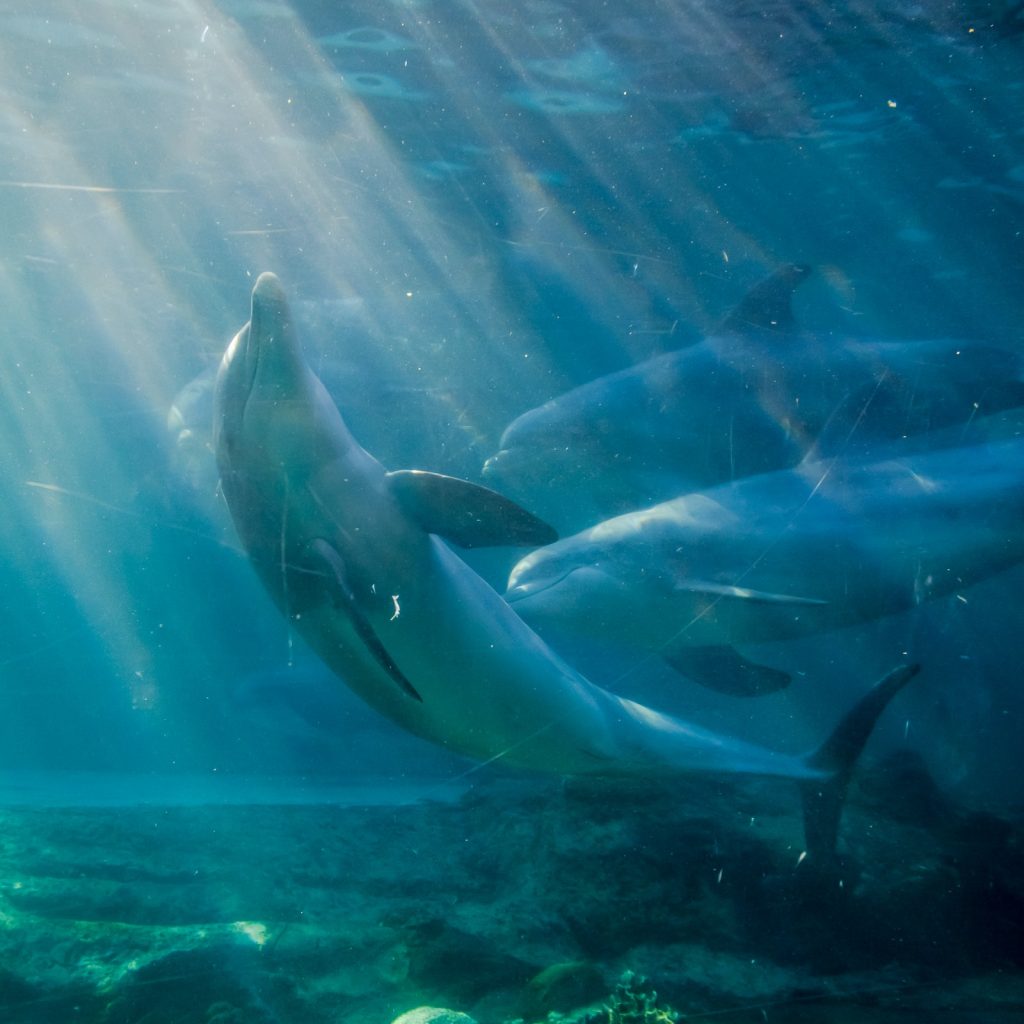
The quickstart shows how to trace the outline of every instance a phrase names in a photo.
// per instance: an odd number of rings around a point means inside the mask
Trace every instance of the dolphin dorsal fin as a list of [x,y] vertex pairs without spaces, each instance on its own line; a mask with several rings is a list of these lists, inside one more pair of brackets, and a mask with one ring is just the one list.
[[427,532],[437,534],[464,548],[491,546],[542,546],[555,542],[559,537],[553,528],[511,500],[485,487],[454,477],[418,470],[388,472],[387,477],[391,492],[404,512]]
[[731,333],[744,332],[751,329],[774,330],[792,330],[796,323],[792,308],[792,298],[795,291],[811,274],[812,267],[801,264],[789,264],[779,269],[753,287],[739,304],[722,322],[721,330]]

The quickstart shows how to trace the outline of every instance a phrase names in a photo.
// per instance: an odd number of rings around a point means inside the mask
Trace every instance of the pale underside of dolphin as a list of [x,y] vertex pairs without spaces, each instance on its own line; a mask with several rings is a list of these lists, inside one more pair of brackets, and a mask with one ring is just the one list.
[[980,415],[1024,404],[1024,363],[1018,354],[989,345],[953,339],[874,341],[805,333],[797,327],[790,304],[795,289],[810,276],[808,267],[786,266],[758,285],[716,332],[698,343],[591,381],[522,414],[507,427],[484,472],[490,483],[545,514],[555,525],[575,530],[593,522],[743,477],[794,466],[802,460],[842,454],[871,457],[894,440],[968,422]]
[[428,473],[389,473],[353,440],[339,412],[303,359],[283,290],[275,276],[264,273],[253,288],[250,322],[232,340],[220,366],[215,395],[214,442],[224,495],[244,549],[279,610],[329,667],[373,707],[409,731],[473,758],[556,773],[644,778],[696,771],[752,773],[791,778],[803,783],[809,850],[828,851],[833,845],[843,793],[853,764],[882,709],[917,670],[905,667],[893,671],[858,702],[819,750],[801,758],[720,735],[614,695],[590,683],[551,650],[440,538],[442,534],[458,544],[538,544],[552,540],[549,529],[524,510],[482,487]]
[[914,454],[882,462],[822,461],[750,478],[614,518],[525,556],[512,570],[506,598],[529,624],[550,640],[592,638],[661,656],[685,675],[728,693],[752,695],[777,689],[789,682],[786,674],[743,658],[732,645],[786,640],[873,620],[965,588],[1024,559],[1024,437],[974,446]]

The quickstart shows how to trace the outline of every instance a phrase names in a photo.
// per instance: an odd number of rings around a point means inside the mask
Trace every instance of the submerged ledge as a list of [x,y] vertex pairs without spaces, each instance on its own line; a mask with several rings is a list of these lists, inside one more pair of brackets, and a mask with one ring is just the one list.
[[463,780],[454,779],[362,777],[351,781],[293,776],[246,776],[226,773],[194,774],[126,774],[95,772],[18,771],[0,771],[0,807],[71,808],[246,806],[387,806],[412,804],[422,800],[450,802],[458,799],[470,786]]
[[57,776],[3,780],[22,805],[0,808],[0,1017],[18,1024],[63,1019],[95,1024],[241,1024],[385,1024],[417,1005],[445,1006],[468,1013],[480,1024],[541,1023],[553,1012],[601,1023],[600,1007],[626,969],[648,977],[660,1004],[690,1017],[811,1022],[929,1020],[999,1024],[1024,1011],[1024,829],[1022,823],[955,807],[903,769],[881,766],[865,771],[853,791],[844,824],[844,858],[824,871],[802,859],[799,802],[793,787],[767,780],[692,779],[669,786],[628,788],[532,779],[480,780],[459,798],[442,800],[435,784],[293,787],[239,780],[188,789],[180,778],[126,794],[116,775],[88,787],[93,805],[42,806],[31,796],[71,797]]

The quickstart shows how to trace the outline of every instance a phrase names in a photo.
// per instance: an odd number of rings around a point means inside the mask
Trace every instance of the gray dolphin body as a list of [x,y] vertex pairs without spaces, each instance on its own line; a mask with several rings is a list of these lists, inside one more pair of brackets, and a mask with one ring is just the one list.
[[851,463],[841,460],[802,463],[798,468],[749,478],[614,518],[528,555],[513,568],[506,597],[518,613],[543,636],[595,637],[662,656],[682,672],[715,688],[737,693],[755,693],[783,686],[789,677],[743,659],[731,645],[791,639],[880,618],[959,590],[1024,560],[1024,437],[980,445],[914,454],[881,462]]
[[354,441],[334,404],[304,361],[278,278],[263,273],[254,286],[250,321],[229,344],[219,371],[216,390],[214,443],[225,497],[243,547],[278,608],[335,673],[377,710],[413,733],[471,757],[557,773],[646,777],[692,771],[758,773],[804,781],[808,849],[829,850],[833,842],[848,774],[879,714],[916,669],[898,668],[867,693],[819,750],[805,757],[784,754],[719,735],[616,696],[592,684],[562,660],[437,536],[442,532],[460,543],[536,543],[547,539],[547,529],[527,513],[484,488],[427,473],[389,473]]
[[593,380],[522,414],[505,429],[496,452],[483,467],[488,481],[543,514],[563,531],[747,476],[794,466],[804,459],[840,454],[871,457],[893,440],[971,421],[974,417],[1024,403],[1024,361],[1016,353],[990,345],[947,339],[912,341],[869,341],[811,334],[798,330],[791,308],[792,293],[810,274],[807,267],[785,267],[754,288],[716,333],[687,348],[663,354],[622,371]]

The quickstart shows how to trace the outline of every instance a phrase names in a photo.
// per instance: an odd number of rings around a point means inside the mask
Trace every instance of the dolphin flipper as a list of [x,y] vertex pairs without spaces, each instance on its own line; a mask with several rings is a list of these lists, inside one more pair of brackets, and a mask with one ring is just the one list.
[[679,645],[663,649],[660,653],[664,661],[681,674],[707,688],[727,695],[739,697],[758,697],[786,688],[791,683],[791,676],[784,671],[758,664],[745,658],[730,645],[697,647]]
[[919,664],[895,668],[873,686],[845,715],[822,746],[803,759],[809,768],[830,774],[825,780],[807,780],[801,784],[804,812],[804,828],[808,854],[824,858],[833,857],[842,809],[853,768],[878,718],[892,699],[920,670]]
[[388,472],[387,478],[392,493],[404,512],[427,532],[437,534],[464,548],[488,546],[543,546],[554,542],[559,538],[553,528],[514,502],[492,490],[454,477],[418,470]]
[[812,267],[800,264],[790,264],[782,267],[753,287],[740,303],[722,323],[721,329],[726,332],[743,332],[752,328],[764,330],[792,330],[796,323],[791,304],[794,291],[811,275]]
[[311,563],[310,569],[326,580],[326,585],[336,605],[344,610],[360,638],[374,658],[402,690],[414,700],[422,702],[421,696],[394,662],[372,625],[359,608],[347,579],[343,560],[335,548],[324,539],[316,539],[307,548],[307,561]]

